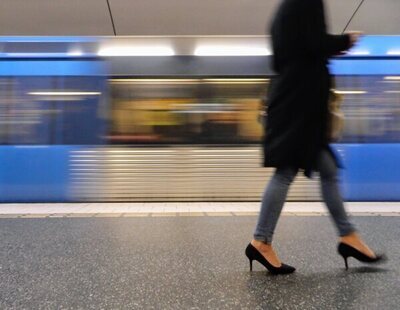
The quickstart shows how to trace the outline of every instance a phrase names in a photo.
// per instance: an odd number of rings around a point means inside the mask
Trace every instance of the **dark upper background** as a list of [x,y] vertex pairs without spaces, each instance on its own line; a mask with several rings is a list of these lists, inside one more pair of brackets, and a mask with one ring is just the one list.
[[[117,35],[257,35],[264,35],[266,26],[270,21],[279,0],[135,0],[109,0],[111,11],[114,21]],[[106,0],[0,0],[0,35],[86,35],[95,36],[114,35],[110,14]],[[400,0],[365,0],[350,23],[348,29],[362,30],[368,34],[400,34]],[[325,0],[327,11],[332,32],[342,32],[362,0]]]

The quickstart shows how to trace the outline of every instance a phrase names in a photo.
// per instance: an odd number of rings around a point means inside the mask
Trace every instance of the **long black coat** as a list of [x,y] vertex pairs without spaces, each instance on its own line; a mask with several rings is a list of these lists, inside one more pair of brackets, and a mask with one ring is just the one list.
[[331,80],[327,65],[328,58],[348,49],[350,45],[350,39],[348,35],[327,35],[323,4],[322,0],[283,0],[274,19],[271,30],[274,56],[273,65],[277,75],[271,82],[267,102],[267,124],[264,139],[264,166],[273,167],[292,166],[310,171],[314,168],[320,149],[328,147],[327,131],[328,99]]

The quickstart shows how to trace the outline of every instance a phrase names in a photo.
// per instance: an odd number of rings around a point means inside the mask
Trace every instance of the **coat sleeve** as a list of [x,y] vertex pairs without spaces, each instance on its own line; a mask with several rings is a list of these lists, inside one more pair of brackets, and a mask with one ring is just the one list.
[[305,19],[305,49],[307,54],[315,56],[329,57],[340,54],[340,52],[347,50],[351,47],[349,35],[332,35],[327,33],[326,26],[323,3],[322,0],[304,0],[306,3],[306,11],[303,16]]

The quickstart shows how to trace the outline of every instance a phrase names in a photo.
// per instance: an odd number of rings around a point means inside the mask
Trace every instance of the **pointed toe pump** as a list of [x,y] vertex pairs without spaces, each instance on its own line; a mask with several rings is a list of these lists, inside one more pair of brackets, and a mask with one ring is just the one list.
[[296,270],[294,267],[284,264],[283,263],[280,267],[276,267],[269,263],[259,251],[250,243],[247,247],[245,253],[249,260],[250,264],[250,271],[252,271],[252,264],[253,260],[255,260],[262,264],[270,273],[275,275],[282,274],[288,274],[292,273]]
[[376,255],[376,257],[372,257],[368,256],[354,248],[342,242],[338,244],[338,252],[343,258],[345,262],[345,266],[347,271],[348,269],[348,265],[347,258],[352,257],[356,259],[361,262],[368,263],[380,263],[385,261],[387,257],[383,254],[379,255]]

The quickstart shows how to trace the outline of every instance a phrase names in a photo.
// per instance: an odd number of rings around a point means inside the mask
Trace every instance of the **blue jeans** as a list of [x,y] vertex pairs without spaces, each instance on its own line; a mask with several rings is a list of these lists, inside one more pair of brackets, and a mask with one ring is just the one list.
[[[272,243],[273,234],[283,207],[290,186],[298,172],[298,168],[288,167],[277,168],[274,175],[265,190],[263,195],[260,214],[254,235],[254,239],[270,244]],[[317,169],[320,174],[322,195],[338,231],[340,236],[345,236],[355,231],[354,226],[350,223],[344,207],[338,184],[337,169],[336,164],[329,151],[323,150],[320,154],[317,164]]]

